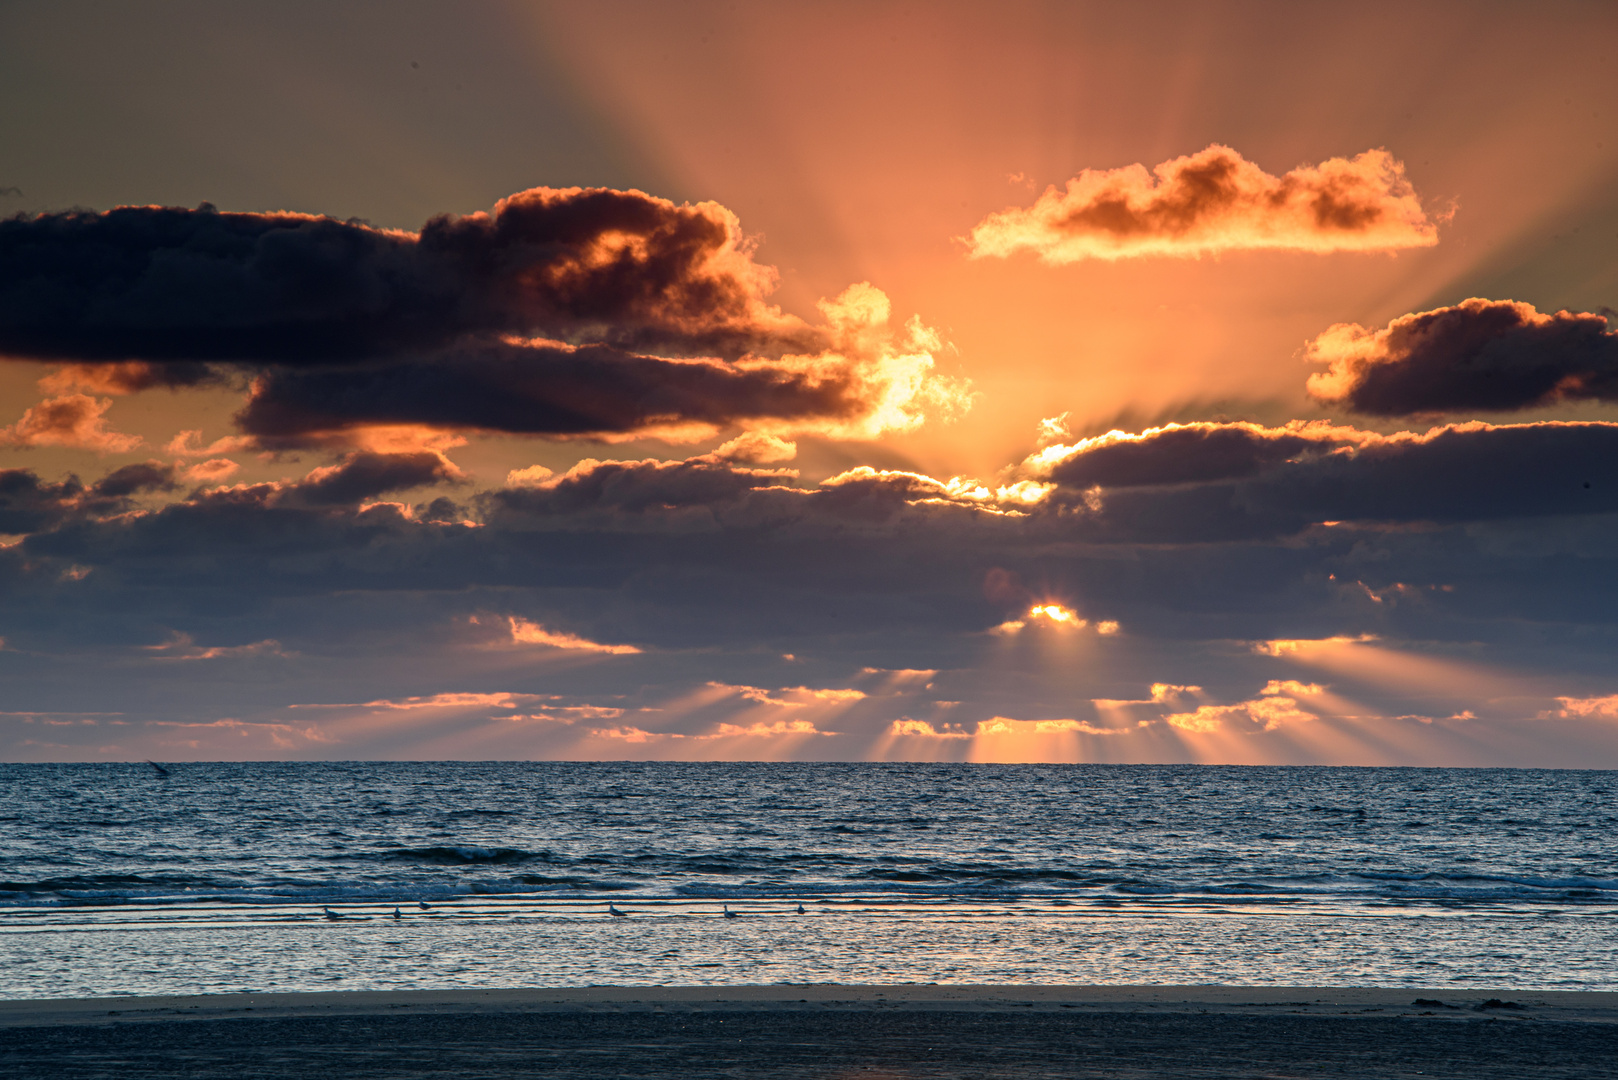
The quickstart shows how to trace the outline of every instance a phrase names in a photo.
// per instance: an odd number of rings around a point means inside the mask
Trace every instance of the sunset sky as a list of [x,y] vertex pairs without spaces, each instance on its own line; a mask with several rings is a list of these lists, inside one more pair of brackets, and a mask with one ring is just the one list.
[[1200,762],[1618,767],[1618,69],[1618,12],[1610,3],[1518,4],[303,3],[22,3],[0,10],[0,759],[723,759]]

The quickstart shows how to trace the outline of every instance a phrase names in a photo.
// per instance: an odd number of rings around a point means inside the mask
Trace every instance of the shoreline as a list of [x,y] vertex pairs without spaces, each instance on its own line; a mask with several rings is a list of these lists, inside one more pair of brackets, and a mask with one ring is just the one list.
[[1618,1076],[1618,993],[1578,991],[1450,991],[1341,987],[957,985],[820,985],[532,988],[495,990],[359,991],[0,1001],[0,1074],[20,1080],[166,1080],[178,1076],[303,1080],[322,1074],[357,1080],[463,1077],[511,1080],[539,1075],[585,1080],[633,1077],[743,1076],[768,1080],[825,1080],[855,1077],[1139,1080],[1147,1075],[1248,1080],[1279,1077],[1489,1080],[1581,1080]]
[[[594,986],[588,987],[413,990],[357,990],[0,1000],[0,1027],[256,1018],[433,1014],[703,1011],[774,1012],[893,1010],[928,1012],[1078,1011],[1100,1013],[1161,1013],[1431,1017],[1455,1020],[1485,1018],[1552,1020],[1560,1022],[1618,1024],[1618,992],[1491,989],[1410,989],[1367,987],[953,984],[919,985],[843,984],[717,986]],[[1486,1006],[1491,1001],[1511,1003],[1522,1007]]]

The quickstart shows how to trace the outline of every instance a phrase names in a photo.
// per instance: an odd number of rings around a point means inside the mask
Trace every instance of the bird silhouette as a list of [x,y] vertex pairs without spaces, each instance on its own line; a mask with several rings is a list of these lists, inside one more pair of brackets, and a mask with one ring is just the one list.
[[340,913],[334,911],[328,907],[323,907],[323,912],[328,920],[336,921],[344,918],[345,916]]
[[393,913],[393,918],[397,920],[403,918],[399,907],[395,906]]
[[609,901],[608,910],[608,915],[616,917],[627,917],[629,914],[618,909]]
[[737,913],[731,912],[728,908],[728,904],[723,906],[723,913],[725,918],[734,918],[738,917]]
[[418,900],[419,907],[423,910],[430,910],[431,906],[427,902],[423,900]]
[[797,906],[796,913],[801,915],[806,913],[806,909],[804,907],[801,902]]

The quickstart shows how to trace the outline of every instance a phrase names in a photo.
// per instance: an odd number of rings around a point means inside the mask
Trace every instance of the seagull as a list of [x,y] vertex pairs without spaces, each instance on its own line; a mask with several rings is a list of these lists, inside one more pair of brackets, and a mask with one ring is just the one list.
[[323,911],[327,919],[334,921],[342,919],[346,916],[342,914],[334,911],[328,907],[323,907]]
[[797,905],[796,912],[798,914],[806,914],[806,910],[801,902]]
[[419,907],[423,910],[430,910],[431,906],[424,900],[418,900]]
[[723,906],[723,913],[725,918],[734,918],[738,917],[737,913],[730,912],[728,908],[728,904]]
[[616,917],[627,917],[629,914],[618,909],[609,901],[608,910],[608,915]]
[[399,907],[395,906],[393,913],[393,918],[397,920],[403,918]]

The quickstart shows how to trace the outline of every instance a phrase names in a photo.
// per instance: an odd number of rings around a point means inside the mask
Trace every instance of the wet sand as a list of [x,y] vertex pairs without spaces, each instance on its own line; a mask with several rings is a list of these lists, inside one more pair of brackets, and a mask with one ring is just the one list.
[[0,1002],[0,1075],[17,1078],[183,1077],[332,1078],[490,1077],[1131,1077],[1324,1077],[1618,1078],[1618,994],[1581,992],[1443,991],[1325,988],[824,985],[294,993]]

